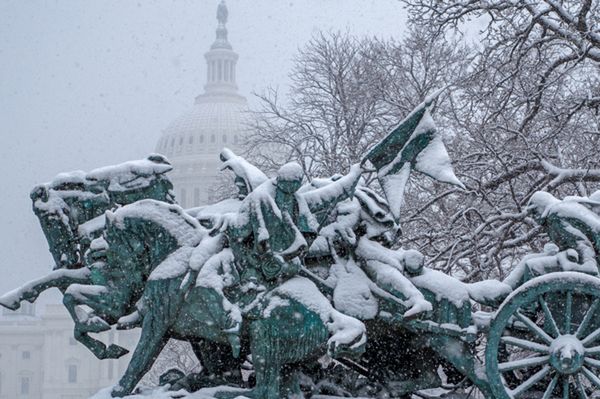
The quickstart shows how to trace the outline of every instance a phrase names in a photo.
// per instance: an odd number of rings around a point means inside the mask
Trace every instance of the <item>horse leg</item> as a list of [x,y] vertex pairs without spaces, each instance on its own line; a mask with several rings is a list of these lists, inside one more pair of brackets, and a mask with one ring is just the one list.
[[108,347],[102,342],[89,336],[86,332],[82,332],[75,327],[74,332],[74,336],[77,341],[81,343],[85,346],[99,359],[117,359],[130,352],[128,350],[118,345],[114,344],[110,344]]
[[85,346],[99,359],[117,359],[128,353],[128,350],[115,344],[107,346],[100,341],[89,336],[88,332],[98,332],[110,329],[110,325],[103,320],[96,316],[90,317],[86,315],[87,320],[95,320],[90,323],[83,323],[77,311],[76,306],[82,304],[87,305],[93,308],[97,305],[98,300],[92,300],[89,291],[85,295],[81,292],[83,287],[93,287],[99,295],[105,291],[105,287],[99,286],[84,286],[72,285],[65,293],[63,297],[63,304],[71,316],[75,323],[74,332],[74,338]]
[[[93,309],[93,311],[101,310],[106,307],[106,299],[110,294],[107,287],[99,285],[87,285],[73,284],[67,288],[63,296],[63,303],[66,308],[75,322],[78,329],[84,333],[97,333],[110,330],[110,326],[106,321],[99,317],[94,315],[94,313],[90,314],[77,307],[77,305],[86,305]],[[114,312],[116,309],[110,309]]]
[[298,368],[296,365],[285,365],[281,372],[281,392],[282,396],[291,399],[293,398],[296,399],[304,398],[300,385],[299,381]]
[[34,302],[42,292],[50,288],[56,287],[64,291],[70,284],[85,284],[90,282],[90,270],[86,267],[76,269],[59,269],[53,271],[41,278],[30,281],[21,287],[7,293],[0,298],[0,305],[12,310],[19,309],[21,301],[26,300],[30,302]]
[[204,340],[190,342],[192,347],[203,368],[207,372],[209,380],[218,381],[222,384],[234,384],[238,385],[242,383],[242,378],[240,370],[242,361],[239,357],[237,358],[233,357],[230,346],[226,344]]
[[123,316],[118,319],[117,326],[117,330],[127,330],[142,326],[142,319],[140,314],[138,310],[135,311],[127,315]]
[[141,336],[125,373],[111,393],[113,397],[123,397],[131,393],[137,384],[153,364],[168,340],[167,332],[175,321],[184,299],[184,293],[180,288],[182,278],[164,280],[148,280],[143,296],[144,308]]
[[273,334],[274,332],[271,323],[265,320],[258,320],[251,324],[251,341],[253,365],[254,365],[256,378],[256,386],[252,393],[252,397],[264,399],[276,399],[280,398],[280,388],[281,378],[280,374],[283,364],[280,358],[280,353],[283,351],[279,344],[280,342]]

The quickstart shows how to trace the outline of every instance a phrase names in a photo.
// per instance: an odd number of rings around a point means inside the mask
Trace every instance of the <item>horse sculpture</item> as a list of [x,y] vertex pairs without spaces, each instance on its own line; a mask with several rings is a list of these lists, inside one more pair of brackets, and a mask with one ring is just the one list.
[[[97,296],[104,296],[107,282],[125,284],[123,280],[101,276],[100,272],[106,263],[103,255],[106,248],[102,240],[94,240],[102,236],[105,225],[105,211],[131,203],[143,198],[152,198],[169,203],[173,203],[172,185],[164,174],[172,169],[167,159],[159,155],[151,155],[146,159],[98,169],[87,174],[80,171],[58,175],[52,182],[35,187],[31,194],[34,212],[39,220],[55,262],[54,270],[45,277],[32,281],[0,298],[0,304],[10,309],[18,309],[22,300],[35,301],[41,292],[49,288],[57,287],[64,294],[63,301],[75,323],[74,336],[100,359],[121,357],[129,351],[112,343],[108,348],[100,341],[89,336],[88,333],[106,331],[122,316],[130,312],[134,304],[127,302],[126,292],[140,290],[140,287],[124,289],[120,299],[94,300]],[[76,305],[91,303],[94,314],[88,314]]]
[[[114,397],[129,394],[152,364],[170,337],[189,340],[211,374],[224,374],[238,368],[243,355],[251,350],[255,359],[257,380],[256,397],[278,397],[282,392],[299,393],[299,386],[288,365],[312,357],[318,357],[328,352],[332,355],[360,350],[365,341],[363,324],[335,310],[311,281],[301,277],[292,278],[276,287],[266,281],[260,271],[245,270],[242,279],[255,285],[255,292],[250,294],[247,289],[232,296],[248,297],[244,312],[225,312],[215,289],[214,279],[222,280],[221,290],[241,283],[231,249],[225,248],[226,242],[221,232],[216,238],[178,206],[164,201],[145,199],[107,210],[93,231],[80,228],[90,221],[71,219],[76,212],[70,212],[74,205],[86,207],[76,201],[54,213],[38,213],[43,223],[52,227],[51,217],[68,215],[60,226],[77,238],[68,241],[71,245],[52,246],[58,257],[64,261],[67,250],[78,263],[72,265],[65,262],[42,281],[35,281],[2,297],[1,304],[15,309],[21,300],[33,300],[46,288],[57,287],[64,291],[63,303],[75,321],[75,337],[100,358],[116,358],[126,353],[125,349],[115,345],[107,347],[87,334],[109,330],[113,324],[123,329],[141,325],[142,335],[127,371],[113,391]],[[204,248],[218,240],[199,271],[189,267],[194,249],[206,256]],[[79,304],[92,308],[93,314],[85,314],[79,308]],[[82,251],[82,237],[91,239]],[[291,344],[295,351],[283,350]],[[104,201],[103,206],[107,208],[111,201]],[[229,354],[223,347],[232,347]],[[90,213],[96,218],[97,211]]]

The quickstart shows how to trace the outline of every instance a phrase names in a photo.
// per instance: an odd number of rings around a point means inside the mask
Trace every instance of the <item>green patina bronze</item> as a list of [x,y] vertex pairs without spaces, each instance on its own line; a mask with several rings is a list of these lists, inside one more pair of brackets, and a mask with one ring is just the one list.
[[[84,173],[64,174],[32,191],[33,209],[45,234],[56,266],[51,273],[1,297],[0,304],[15,310],[23,300],[34,301],[43,290],[56,286],[63,292],[63,302],[74,321],[74,336],[100,359],[118,358],[128,351],[114,344],[108,346],[88,334],[119,328],[141,328],[141,337],[126,371],[112,391],[114,398],[129,395],[171,338],[188,341],[204,367],[202,373],[188,376],[172,368],[160,382],[189,390],[224,384],[248,388],[244,396],[271,399],[303,396],[305,379],[331,381],[334,371],[318,367],[317,360],[326,355],[361,377],[362,386],[343,386],[348,394],[407,398],[417,390],[441,386],[440,367],[451,384],[465,380],[478,387],[488,399],[525,398],[534,390],[544,397],[583,397],[600,385],[600,280],[597,273],[600,248],[600,221],[592,200],[557,199],[544,192],[533,196],[529,209],[554,243],[541,254],[527,255],[505,282],[489,281],[467,284],[425,266],[425,259],[418,251],[396,249],[400,233],[394,192],[402,194],[405,179],[394,180],[395,175],[417,170],[445,182],[461,185],[449,168],[441,172],[427,166],[428,153],[442,142],[427,112],[431,99],[415,110],[366,155],[362,164],[353,166],[346,175],[304,182],[302,170],[295,162],[284,165],[273,179],[227,149],[220,155],[225,167],[234,173],[238,197],[186,212],[176,204],[167,175],[172,166],[160,155]],[[360,176],[373,170],[377,171],[386,198],[364,184]],[[251,388],[242,378],[241,368],[251,354],[256,384]],[[479,338],[487,338],[484,361],[477,357]],[[472,314],[473,303],[497,310]],[[218,397],[238,396],[224,389]],[[80,305],[93,309],[86,314]],[[444,161],[445,151],[435,159]]]

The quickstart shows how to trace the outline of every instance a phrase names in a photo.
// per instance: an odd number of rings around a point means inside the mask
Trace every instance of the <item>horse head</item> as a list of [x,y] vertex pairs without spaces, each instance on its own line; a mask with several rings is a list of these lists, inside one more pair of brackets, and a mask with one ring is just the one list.
[[98,187],[94,183],[87,180],[84,172],[78,171],[58,175],[52,182],[36,186],[30,194],[34,212],[38,218],[49,245],[50,250],[55,262],[55,269],[62,268],[75,269],[83,266],[83,255],[89,246],[89,235],[99,234],[100,227],[82,229],[87,233],[82,235],[80,228],[92,220],[101,216],[110,206],[108,196]]

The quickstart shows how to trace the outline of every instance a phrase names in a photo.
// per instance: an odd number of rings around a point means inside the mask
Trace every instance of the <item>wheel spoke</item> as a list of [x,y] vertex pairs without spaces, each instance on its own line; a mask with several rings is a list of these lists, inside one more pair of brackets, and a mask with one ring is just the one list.
[[528,329],[548,344],[552,344],[553,340],[549,335],[538,326],[530,319],[526,316],[522,314],[517,310],[514,315],[523,323],[528,327]]
[[532,351],[546,354],[549,353],[549,347],[545,345],[527,340],[509,336],[501,337],[502,342],[514,346],[524,349],[530,350]]
[[528,368],[547,364],[549,361],[549,356],[541,356],[539,357],[535,357],[516,360],[507,362],[499,363],[498,366],[499,371],[504,372],[513,370],[520,369]]
[[585,375],[587,379],[591,382],[598,388],[600,388],[600,378],[592,373],[588,368],[584,367],[582,367],[582,371]]
[[585,349],[585,354],[589,356],[595,356],[600,355],[600,346],[595,346],[597,347],[593,347]]
[[555,388],[558,382],[559,376],[557,375],[555,375],[552,379],[546,390],[543,395],[542,399],[550,399]]
[[571,333],[572,311],[572,306],[573,298],[572,293],[571,291],[567,291],[565,307],[565,323],[564,328],[565,334],[569,334]]
[[546,302],[543,297],[540,296],[539,301],[539,302],[544,313],[545,319],[552,331],[552,334],[556,337],[560,336],[560,333],[558,327],[554,318]]
[[577,389],[580,399],[588,399],[587,392],[586,394],[585,389],[581,381],[581,379],[579,375],[577,375],[576,378],[576,383]]
[[569,381],[569,376],[563,376],[563,385],[562,389],[563,393],[563,399],[569,399],[569,388],[570,390]]
[[546,366],[533,375],[512,391],[512,394],[515,399],[524,393],[537,383],[543,379],[550,371],[550,366]]
[[593,367],[600,370],[600,360],[593,359],[589,357],[584,358],[584,362]]
[[597,309],[600,304],[600,299],[596,299],[590,307],[586,313],[586,314],[575,335],[577,338],[581,339],[582,336],[596,312]]
[[582,344],[585,346],[592,343],[593,342],[597,339],[600,338],[600,328],[598,328],[584,339],[582,340]]

